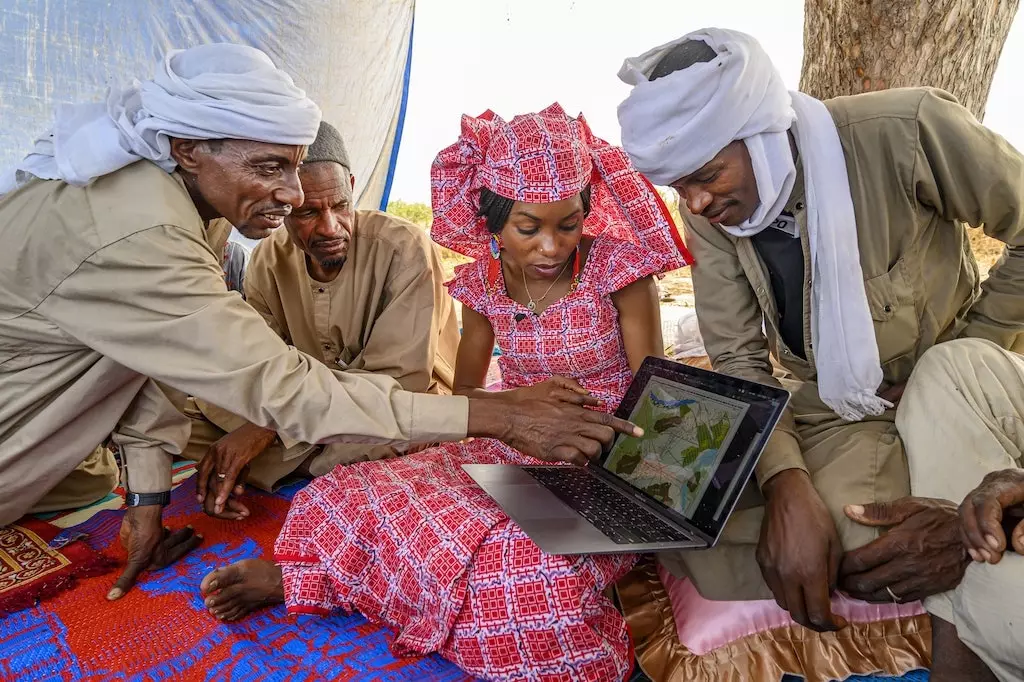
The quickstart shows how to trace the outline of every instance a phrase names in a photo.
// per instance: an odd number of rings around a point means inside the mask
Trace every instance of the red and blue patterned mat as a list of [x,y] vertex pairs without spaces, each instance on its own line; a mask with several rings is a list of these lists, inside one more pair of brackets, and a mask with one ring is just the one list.
[[[311,616],[287,617],[283,606],[262,611],[237,624],[222,624],[207,614],[198,593],[199,582],[209,571],[230,561],[268,556],[297,485],[273,495],[252,493],[246,501],[253,515],[244,524],[206,518],[194,502],[194,479],[188,479],[175,492],[164,518],[173,528],[191,524],[206,538],[200,547],[176,565],[147,575],[131,593],[117,603],[106,602],[104,596],[117,573],[82,580],[75,588],[37,606],[0,619],[0,680],[34,680],[251,680],[256,681],[291,680],[429,681],[452,682],[470,679],[453,665],[437,656],[415,659],[396,659],[388,649],[393,634],[356,615],[322,618]],[[121,511],[106,510],[61,534],[87,533],[90,545],[118,559],[125,557],[117,538]]]
[[[460,682],[471,679],[449,662],[436,656],[397,660],[389,650],[393,634],[357,615],[288,617],[282,605],[262,611],[236,624],[221,624],[205,612],[198,591],[199,582],[213,568],[245,558],[269,557],[292,496],[302,485],[289,486],[274,495],[252,492],[246,501],[253,515],[242,524],[206,518],[194,502],[194,479],[188,477],[175,492],[164,518],[173,528],[191,524],[206,538],[200,547],[176,565],[162,571],[145,574],[137,588],[117,603],[107,602],[104,597],[116,574],[83,579],[75,588],[37,606],[0,618],[0,680],[38,680],[271,681],[358,680],[362,682]],[[125,557],[117,538],[122,511],[107,508],[59,534],[55,541],[84,532],[90,545],[121,561]],[[927,672],[912,672],[900,682],[927,682]],[[894,678],[857,678],[858,681],[877,682]]]

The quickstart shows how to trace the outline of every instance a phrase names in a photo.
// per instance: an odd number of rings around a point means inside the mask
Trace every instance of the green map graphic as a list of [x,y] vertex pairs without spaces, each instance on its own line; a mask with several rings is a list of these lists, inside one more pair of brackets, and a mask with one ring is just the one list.
[[652,378],[631,416],[631,420],[645,430],[642,438],[620,438],[611,452],[605,466],[651,496],[684,515],[691,516],[724,449],[747,409],[744,404],[658,382]]

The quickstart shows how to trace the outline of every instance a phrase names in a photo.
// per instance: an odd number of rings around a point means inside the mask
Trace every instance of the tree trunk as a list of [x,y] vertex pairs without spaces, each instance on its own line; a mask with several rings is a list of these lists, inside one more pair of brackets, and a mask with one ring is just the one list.
[[947,90],[982,121],[991,83],[1004,43],[1019,5],[1019,0],[805,0],[804,52],[800,90],[820,99],[897,87],[932,86]]

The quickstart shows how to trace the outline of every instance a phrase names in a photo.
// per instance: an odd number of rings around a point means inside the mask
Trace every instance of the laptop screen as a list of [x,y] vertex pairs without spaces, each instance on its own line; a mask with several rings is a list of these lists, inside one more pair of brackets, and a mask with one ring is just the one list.
[[720,533],[788,399],[788,394],[781,389],[748,382],[650,357],[635,378],[617,413],[645,430],[643,438],[620,436],[600,461],[604,468],[713,538]]

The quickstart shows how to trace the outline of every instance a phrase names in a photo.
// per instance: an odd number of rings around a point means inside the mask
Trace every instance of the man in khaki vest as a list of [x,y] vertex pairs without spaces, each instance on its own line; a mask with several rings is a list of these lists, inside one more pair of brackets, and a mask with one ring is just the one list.
[[[798,622],[820,631],[842,628],[846,622],[832,613],[829,596],[836,585],[861,599],[903,601],[944,593],[958,586],[967,564],[955,499],[938,505],[903,499],[893,516],[845,507],[901,500],[912,490],[905,453],[931,429],[922,419],[900,424],[895,407],[918,361],[932,347],[964,336],[987,340],[1006,350],[1024,345],[1024,158],[944,92],[926,88],[885,91],[821,102],[801,93],[788,92],[766,54],[752,37],[735,31],[705,28],[625,62],[619,76],[634,88],[619,109],[623,145],[635,164],[654,183],[672,186],[680,194],[687,243],[696,259],[693,276],[698,322],[715,370],[790,389],[793,400],[757,465],[756,480],[712,551],[668,554],[660,558],[671,571],[689,575],[704,597],[729,600],[774,598]],[[1009,248],[982,284],[964,225],[977,225]],[[958,639],[946,611],[932,610],[936,650],[954,651],[962,663],[974,656]],[[932,374],[919,377],[916,394],[931,394]],[[936,463],[930,477],[955,476]],[[880,525],[893,526],[878,540]],[[934,413],[935,422],[954,416]],[[996,377],[979,372],[982,383]]]
[[[237,294],[226,290],[222,267],[207,241],[207,224],[222,217],[250,238],[265,238],[303,199],[297,169],[320,124],[320,111],[264,53],[243,45],[213,44],[167,54],[153,79],[111,92],[104,103],[61,108],[53,129],[14,170],[0,177],[0,381],[0,526],[16,521],[85,460],[109,435],[121,451],[128,509],[122,529],[129,562],[107,597],[118,600],[148,566],[171,564],[200,541],[189,528],[165,534],[161,509],[170,499],[172,458],[188,443],[189,424],[158,384],[206,400],[297,441],[391,443],[456,440],[472,435],[496,437],[539,457],[580,461],[597,454],[617,430],[633,432],[629,424],[581,406],[595,401],[555,378],[554,398],[514,407],[501,397],[480,400],[405,392],[393,378],[369,373],[336,372],[283,342]],[[221,514],[234,489],[237,471],[212,471],[197,484],[206,505]]]
[[[459,332],[454,306],[444,287],[444,272],[436,249],[423,228],[378,211],[354,210],[353,181],[344,140],[335,128],[324,121],[298,173],[306,201],[285,219],[285,227],[257,245],[245,274],[244,287],[246,300],[284,341],[335,369],[379,373],[394,377],[407,391],[451,394]],[[340,443],[323,446],[296,443],[207,402],[192,400],[185,412],[192,420],[191,439],[183,455],[223,472],[232,468],[235,458],[248,468],[245,481],[268,491],[295,470],[307,475],[322,475],[338,464],[397,455],[395,446]]]

